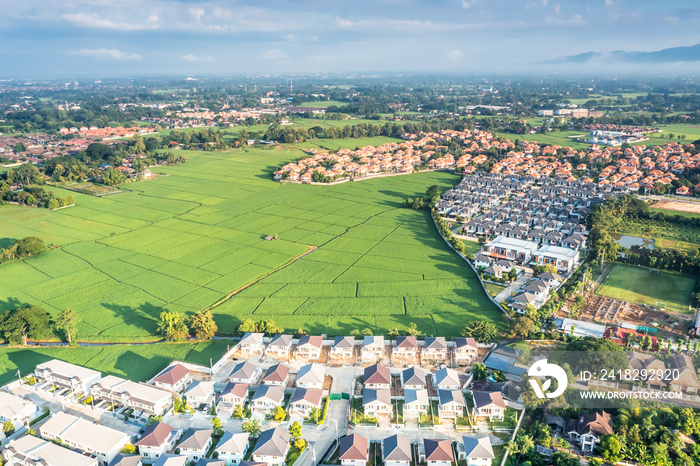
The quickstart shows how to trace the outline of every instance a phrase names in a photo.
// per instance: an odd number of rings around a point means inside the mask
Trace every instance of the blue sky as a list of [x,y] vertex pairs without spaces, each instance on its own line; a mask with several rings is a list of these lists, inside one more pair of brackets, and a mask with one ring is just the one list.
[[653,67],[610,62],[557,65],[542,63],[558,57],[593,51],[635,50],[648,51],[700,43],[700,4],[694,0],[667,1],[633,0],[431,0],[305,0],[215,1],[167,0],[0,0],[0,73],[5,76],[52,77],[163,74],[187,75],[269,73],[347,72],[543,73],[563,73],[584,71],[661,73],[675,70],[700,71],[699,62]]

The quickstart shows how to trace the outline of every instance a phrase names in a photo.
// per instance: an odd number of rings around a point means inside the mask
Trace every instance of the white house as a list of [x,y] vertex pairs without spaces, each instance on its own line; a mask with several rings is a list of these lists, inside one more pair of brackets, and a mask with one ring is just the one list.
[[290,434],[286,428],[276,427],[265,431],[260,434],[252,453],[252,457],[254,461],[265,463],[271,466],[281,466],[285,464],[285,459],[289,448]]
[[3,423],[9,421],[18,429],[33,419],[38,410],[36,404],[29,400],[4,391],[0,391],[0,422]]
[[262,372],[262,369],[247,361],[245,361],[237,364],[233,369],[227,380],[228,382],[245,383],[251,385],[256,384],[259,377]]
[[406,360],[407,359],[415,359],[418,354],[418,344],[416,336],[398,336],[396,339],[396,344],[392,351],[392,359]]
[[295,358],[302,359],[309,361],[314,360],[319,360],[321,356],[323,337],[321,336],[315,336],[301,335],[295,351]]
[[445,418],[464,417],[464,409],[466,405],[463,394],[460,390],[438,390],[438,402],[439,400],[438,408],[439,416]]
[[582,451],[588,452],[592,452],[596,446],[600,441],[600,437],[604,435],[613,433],[613,425],[612,416],[604,411],[580,415],[578,419],[570,419],[566,426],[565,430],[569,438],[578,443]]
[[225,431],[214,451],[218,454],[218,459],[225,461],[227,466],[231,466],[238,465],[243,459],[248,450],[249,442],[249,433],[232,433],[228,431]]
[[428,466],[452,466],[452,462],[454,461],[454,455],[452,445],[452,441],[449,439],[438,440],[428,439],[424,439],[424,443],[425,461]]
[[38,384],[47,383],[70,389],[77,393],[90,394],[91,386],[101,378],[101,373],[84,367],[68,363],[60,360],[55,359],[41,364],[37,365],[34,372],[35,378]]
[[504,236],[498,236],[492,241],[486,244],[482,249],[483,254],[495,259],[506,259],[511,261],[515,261],[519,263],[528,263],[537,249],[537,244],[533,242],[514,238],[508,238]]
[[410,440],[403,436],[397,435],[393,435],[382,440],[382,457],[385,466],[409,466],[412,460],[412,449]]
[[542,246],[534,255],[535,261],[539,266],[550,265],[554,265],[560,272],[569,273],[578,265],[579,259],[579,251],[567,248],[555,246]]
[[32,466],[36,465],[49,466],[98,466],[98,459],[89,457],[72,450],[31,435],[26,435],[19,438],[11,440],[5,447],[2,454],[8,465],[16,466]]
[[263,341],[264,333],[257,333],[247,332],[241,339],[238,346],[242,354],[246,355],[250,355],[258,353],[260,354],[264,354],[264,345]]
[[340,439],[338,455],[342,466],[366,466],[369,454],[369,443],[367,439],[357,434],[351,434],[345,436]]
[[363,388],[363,406],[365,417],[377,417],[380,415],[390,415],[392,411],[391,396],[389,389],[379,389]]
[[210,381],[196,380],[191,383],[187,389],[183,393],[184,398],[186,396],[187,404],[193,408],[199,405],[206,405],[208,406],[212,404],[214,400],[215,391],[214,387],[215,383],[214,381]]
[[213,429],[192,428],[188,428],[183,434],[175,448],[179,449],[180,455],[187,457],[187,462],[194,461],[204,458],[212,442]]
[[422,360],[437,363],[445,362],[447,359],[447,344],[444,337],[427,337],[425,340],[425,346],[422,350],[421,355]]
[[265,373],[261,381],[262,385],[273,385],[285,387],[288,381],[290,369],[286,365],[282,364],[276,364],[269,367]]
[[131,408],[137,411],[142,411],[150,415],[161,415],[169,408],[172,402],[172,393],[168,391],[144,384],[135,382],[111,375],[103,378],[93,385],[91,390],[93,398],[109,401],[111,403]]
[[404,418],[418,418],[422,414],[427,414],[429,409],[429,399],[427,389],[423,388],[424,389],[404,389],[404,397],[403,414]]
[[352,359],[354,357],[355,337],[353,336],[337,336],[330,351],[330,357],[331,361],[340,361]]
[[57,412],[49,417],[39,429],[39,435],[46,440],[60,441],[65,446],[79,450],[85,453],[95,455],[101,465],[108,465],[119,452],[130,440],[127,434],[105,426],[97,424],[64,412]]
[[362,362],[379,362],[383,358],[385,345],[383,336],[365,336],[363,340],[362,353]]
[[325,375],[325,367],[319,364],[311,363],[301,367],[297,375],[296,382],[297,387],[306,388],[314,388],[321,389],[323,386]]
[[455,338],[455,363],[462,365],[463,364],[471,364],[477,359],[478,353],[478,348],[476,340],[472,338],[457,337],[459,338]]
[[172,450],[177,439],[177,432],[169,425],[163,422],[158,422],[146,427],[140,439],[134,445],[139,448],[139,453],[148,461],[155,461],[168,451]]
[[466,460],[467,466],[491,466],[492,461],[495,457],[489,436],[477,438],[469,436],[465,436],[462,438],[463,454],[464,456],[459,459]]
[[175,454],[166,453],[161,456],[154,464],[154,466],[186,466],[187,461],[187,456]]
[[284,387],[280,386],[264,385],[260,385],[253,396],[252,401],[252,408],[267,413],[271,412],[274,408],[281,405],[284,398]]
[[472,394],[474,402],[473,412],[475,416],[486,417],[492,420],[494,419],[503,420],[506,408],[505,403],[500,392],[491,392],[473,391]]
[[364,384],[365,388],[382,389],[389,389],[391,384],[391,376],[388,368],[379,364],[375,364],[364,369]]
[[420,368],[416,367],[409,367],[401,372],[401,378],[402,386],[406,389],[422,389],[427,388],[427,380],[426,371]]
[[243,407],[247,401],[249,396],[249,384],[243,383],[228,382],[221,393],[220,399],[216,406],[217,413],[227,414],[227,416],[231,416],[238,406]]
[[272,339],[268,345],[266,351],[266,356],[273,356],[277,358],[289,358],[291,352],[293,336],[292,335],[276,334]]
[[313,408],[321,409],[322,402],[323,390],[318,388],[297,388],[294,392],[289,402],[290,410],[301,414],[305,417],[308,416]]
[[156,387],[179,393],[183,391],[189,384],[192,380],[191,371],[181,364],[175,363],[168,367],[151,380]]
[[434,377],[435,386],[439,389],[444,390],[460,390],[462,386],[459,380],[459,374],[454,370],[447,368],[442,368],[435,372]]

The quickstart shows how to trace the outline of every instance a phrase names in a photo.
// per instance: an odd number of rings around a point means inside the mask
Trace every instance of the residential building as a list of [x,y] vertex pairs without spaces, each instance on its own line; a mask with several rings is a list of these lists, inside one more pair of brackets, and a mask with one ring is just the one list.
[[185,466],[188,461],[187,456],[174,454],[163,454],[154,464],[154,466]]
[[388,368],[379,364],[375,364],[364,369],[364,388],[383,389],[389,389],[391,384],[391,376]]
[[163,422],[158,422],[146,427],[140,439],[134,445],[139,448],[139,453],[143,456],[145,460],[153,462],[168,451],[172,450],[177,439],[177,431],[167,424]]
[[455,363],[460,365],[465,364],[470,364],[477,360],[478,352],[478,346],[476,340],[473,338],[467,338],[459,337],[455,339]]
[[459,390],[463,387],[459,379],[459,374],[457,371],[447,368],[443,368],[436,371],[433,375],[434,380],[434,384],[438,389],[445,390]]
[[454,457],[452,445],[452,441],[448,439],[440,440],[424,439],[424,443],[425,461],[428,466],[452,466],[452,462],[454,461]]
[[265,431],[260,434],[252,453],[252,459],[255,461],[265,463],[269,466],[281,466],[285,464],[285,460],[289,449],[289,444],[291,436],[286,428],[276,427]]
[[560,333],[576,337],[586,337],[603,338],[605,335],[606,326],[598,324],[566,318],[552,320]]
[[692,359],[686,354],[678,354],[670,357],[667,361],[667,369],[672,372],[677,371],[678,377],[674,378],[668,382],[669,388],[674,391],[681,391],[690,394],[697,394],[700,390],[700,383]]
[[508,238],[504,236],[498,236],[492,241],[486,244],[482,249],[483,254],[495,259],[505,259],[519,263],[528,263],[537,249],[537,244],[533,242],[514,238]]
[[354,357],[355,337],[353,336],[339,336],[335,338],[335,342],[330,351],[330,357],[331,361],[340,361],[352,359]]
[[84,367],[68,363],[60,360],[55,359],[36,366],[34,373],[37,384],[49,383],[57,386],[71,389],[76,393],[90,394],[90,390],[93,384],[97,382],[101,377],[101,373]]
[[464,457],[459,459],[467,460],[466,461],[467,466],[491,466],[492,462],[495,456],[489,436],[477,438],[470,436],[464,436],[462,439],[462,444],[464,453]]
[[262,370],[253,364],[247,361],[245,361],[237,364],[233,369],[227,380],[228,382],[245,383],[251,385],[256,384]]
[[438,412],[440,417],[447,418],[464,417],[464,409],[466,405],[463,394],[461,390],[440,390],[438,392]]
[[246,355],[259,354],[264,354],[264,345],[263,341],[264,333],[257,333],[247,332],[241,339],[238,346],[242,354]]
[[295,351],[295,358],[302,359],[309,361],[314,360],[319,360],[321,356],[323,337],[321,336],[315,336],[301,335]]
[[486,417],[490,420],[498,419],[499,420],[503,420],[506,407],[505,403],[500,392],[491,392],[473,391],[472,394],[474,402],[473,412],[475,416]]
[[538,251],[534,253],[535,262],[541,266],[550,265],[554,265],[558,271],[568,274],[579,264],[579,251],[563,247],[549,245],[541,247]]
[[366,336],[363,338],[362,355],[362,362],[380,362],[384,356],[385,343],[383,336]]
[[297,388],[294,392],[289,403],[291,412],[292,411],[303,414],[304,417],[308,416],[312,409],[316,408],[320,409],[322,405],[323,390],[319,388]]
[[269,367],[263,376],[261,382],[263,385],[267,385],[286,386],[289,378],[289,374],[290,370],[286,365],[279,363]]
[[578,443],[582,451],[587,452],[592,452],[596,445],[600,443],[600,437],[604,435],[613,433],[613,424],[611,414],[604,411],[580,415],[578,419],[570,419],[567,423],[565,431],[570,439]]
[[133,409],[136,411],[142,411],[150,415],[161,415],[169,408],[172,402],[172,396],[171,392],[148,385],[131,381],[110,375],[103,378],[92,386],[92,398],[110,401],[108,402]]
[[232,433],[228,431],[225,431],[220,440],[214,452],[218,454],[217,459],[225,461],[226,466],[237,466],[244,458],[249,446],[249,433]]
[[398,359],[402,360],[411,359],[415,359],[418,354],[418,347],[417,338],[414,336],[398,336],[396,339],[396,343],[392,350],[392,359]]
[[109,464],[109,466],[142,466],[142,455],[132,454],[119,453]]
[[127,434],[105,426],[96,424],[87,420],[62,412],[57,412],[49,417],[39,428],[39,435],[46,440],[59,441],[65,446],[96,456],[100,465],[107,466],[119,452],[130,440]]
[[4,391],[0,391],[0,424],[9,421],[14,425],[16,430],[28,423],[34,418],[38,410],[37,405],[29,400]]
[[277,385],[260,385],[253,396],[251,406],[253,409],[261,411],[266,414],[270,413],[274,408],[282,404],[284,397],[284,387]]
[[404,389],[404,397],[403,414],[404,418],[417,418],[422,414],[427,414],[429,409],[429,398],[427,389],[423,388],[424,389]]
[[181,364],[175,363],[164,370],[151,380],[156,387],[180,393],[187,387],[192,380],[191,371]]
[[249,398],[249,384],[243,383],[228,382],[222,391],[219,401],[216,406],[217,413],[225,414],[231,417],[238,406],[243,407]]
[[289,358],[291,352],[293,336],[289,335],[277,334],[272,339],[268,345],[266,351],[266,356],[273,356],[277,358]]
[[427,387],[426,371],[420,368],[416,367],[410,367],[401,372],[401,378],[402,386],[406,389],[423,389]]
[[444,337],[427,337],[425,340],[425,346],[421,353],[421,359],[424,361],[430,361],[436,363],[442,363],[447,361],[447,344]]
[[413,460],[411,443],[409,439],[403,436],[397,435],[393,435],[382,440],[382,458],[385,466],[409,466]]
[[[2,455],[9,466],[32,466],[36,465],[47,466],[98,466],[98,460],[31,435],[26,435],[19,438],[11,440],[4,448]],[[101,466],[105,466],[103,462]]]
[[200,460],[200,458],[204,458],[212,442],[213,429],[193,428],[188,428],[183,434],[176,447],[180,452],[179,454],[187,457],[187,462]]
[[314,388],[321,389],[323,386],[325,375],[325,367],[319,364],[314,363],[310,363],[300,367],[296,380],[296,386],[303,388]]
[[186,399],[189,406],[194,408],[200,405],[210,406],[214,401],[215,391],[214,387],[215,383],[214,381],[210,381],[196,380],[190,384],[188,388],[183,393],[183,395]]
[[380,389],[364,388],[363,391],[363,409],[366,417],[377,417],[380,415],[390,415],[392,411],[391,394],[389,389],[384,388]]
[[351,434],[340,438],[338,455],[342,466],[366,466],[369,454],[369,443],[367,439],[357,434]]
[[506,379],[519,383],[523,376],[529,368],[517,362],[524,352],[518,349],[505,346],[499,346],[494,350],[482,361],[487,368],[496,371],[501,371],[506,374]]

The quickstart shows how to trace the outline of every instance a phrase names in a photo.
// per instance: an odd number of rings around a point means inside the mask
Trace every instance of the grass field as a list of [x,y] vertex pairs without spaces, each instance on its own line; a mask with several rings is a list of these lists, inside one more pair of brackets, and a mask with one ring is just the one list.
[[674,274],[662,271],[658,274],[653,273],[647,268],[638,267],[620,264],[616,264],[597,290],[596,294],[612,298],[656,306],[657,302],[665,302],[668,310],[685,313],[689,312],[688,308],[693,290],[697,281],[696,277],[678,274]]
[[301,107],[307,107],[326,108],[332,106],[337,106],[339,107],[348,105],[348,103],[339,101],[329,100],[322,100],[318,101],[305,102],[299,105]]
[[700,213],[687,212],[653,207],[649,207],[649,211],[654,212],[658,212],[662,213],[666,215],[676,215],[684,217],[693,218],[700,218]]
[[635,236],[654,239],[656,247],[664,248],[679,249],[690,251],[694,250],[700,247],[700,230],[691,226],[679,225],[675,225],[660,221],[632,219],[625,219],[621,229],[620,233]]
[[40,348],[3,348],[0,352],[0,386],[16,379],[17,371],[23,376],[33,371],[36,365],[52,359],[59,359],[100,371],[105,375],[109,374],[127,378],[136,381],[147,381],[174,360],[209,366],[211,358],[215,363],[227,350],[227,345],[234,342],[223,340],[215,340],[210,342],[192,343],[161,343],[149,345],[120,345],[105,347],[96,346],[73,348],[66,347]]
[[588,148],[590,144],[582,142],[578,142],[575,140],[570,138],[569,136],[578,136],[585,133],[581,131],[559,131],[555,132],[549,132],[545,134],[520,135],[511,133],[494,133],[498,136],[506,138],[512,141],[518,140],[531,142],[534,141],[540,144],[557,145],[564,147],[571,147],[575,149],[583,149]]
[[[459,177],[443,172],[399,176],[331,186],[315,186],[275,183],[270,176],[277,167],[304,155],[298,150],[247,149],[229,152],[188,152],[188,163],[156,170],[170,176],[123,185],[124,192],[104,199],[75,193],[76,207],[54,211],[9,205],[0,207],[0,217],[3,226],[0,240],[35,235],[62,246],[36,257],[0,266],[0,310],[11,309],[26,303],[42,305],[55,316],[64,308],[75,308],[81,315],[80,339],[90,341],[153,341],[159,314],[163,309],[191,313],[210,305],[262,276],[267,277],[213,309],[221,334],[231,334],[244,318],[272,319],[289,330],[303,328],[312,333],[344,334],[355,328],[371,327],[378,333],[414,322],[427,334],[457,336],[467,319],[488,319],[501,322],[500,311],[488,301],[471,269],[450,251],[438,235],[427,213],[402,208],[405,199],[422,193],[433,183],[445,189],[455,184]],[[292,259],[308,251],[310,245],[319,248],[288,266]],[[264,242],[264,236],[278,234],[279,240]],[[55,189],[57,196],[65,196],[67,191]],[[360,139],[352,141],[361,146],[368,142]]]
[[[334,151],[345,148],[354,149],[363,146],[358,146],[358,139],[348,138],[342,138],[340,139],[316,139],[303,142],[298,144],[298,148],[305,149],[311,148],[316,149],[324,149],[330,151]],[[404,141],[395,138],[379,136],[381,137],[361,138],[363,145],[372,145],[376,146],[388,143],[400,143]]]

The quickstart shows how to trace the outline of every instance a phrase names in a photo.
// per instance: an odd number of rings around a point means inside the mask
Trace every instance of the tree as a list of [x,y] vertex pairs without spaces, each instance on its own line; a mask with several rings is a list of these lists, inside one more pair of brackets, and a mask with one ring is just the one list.
[[622,455],[620,453],[622,449],[621,443],[615,434],[607,434],[600,437],[599,451],[603,459],[608,462],[613,463],[620,461],[622,459]]
[[51,321],[50,316],[47,311],[37,306],[33,305],[16,309],[0,314],[0,332],[2,332],[3,337],[8,343],[27,345],[27,338],[39,339],[48,335],[51,329]]
[[192,315],[190,319],[190,327],[194,332],[197,339],[204,340],[210,340],[214,336],[218,329],[218,328],[213,318],[211,311],[207,309],[204,309]]
[[223,424],[221,420],[218,416],[216,416],[212,418],[212,423],[213,435],[217,437],[221,437],[222,436],[224,431]]
[[24,152],[27,150],[26,147],[23,142],[19,142],[17,143],[16,143],[13,149],[15,153],[19,153]]
[[373,334],[372,330],[369,328],[365,328],[361,330],[353,329],[350,333],[351,336],[361,337],[368,336],[372,336]]
[[33,256],[38,254],[44,251],[46,247],[42,239],[37,237],[29,236],[15,241],[16,249],[16,256],[20,259]]
[[11,420],[7,420],[3,425],[3,431],[6,437],[8,437],[14,433],[15,431],[14,425]]
[[79,316],[73,309],[66,309],[60,313],[56,321],[55,326],[57,329],[63,331],[67,338],[69,345],[73,345],[73,339],[77,333],[77,328],[81,321]]
[[318,424],[319,418],[321,417],[322,413],[320,409],[316,407],[314,407],[310,410],[309,414],[309,418],[312,419]]
[[129,454],[136,454],[137,451],[135,446],[130,443],[128,443],[124,445],[120,451],[120,453]]
[[252,333],[258,332],[257,331],[257,324],[251,319],[246,319],[238,326],[237,330],[239,334]]
[[477,342],[484,343],[489,343],[495,341],[499,335],[498,329],[494,323],[487,321],[473,321],[469,323],[461,333],[462,336],[467,337],[473,337]]
[[242,423],[242,431],[249,433],[251,437],[257,437],[261,433],[260,420],[261,419],[256,418],[250,419]]
[[163,418],[163,416],[161,415],[151,415],[146,422],[146,426],[149,426],[156,423],[162,422]]
[[244,416],[243,406],[240,403],[239,406],[238,404],[234,410],[233,415],[233,416],[237,418],[243,418]]
[[278,325],[272,320],[262,320],[257,323],[257,327],[259,332],[264,333],[270,336],[284,332],[285,330],[284,328]]
[[131,146],[132,153],[137,154],[142,154],[146,151],[146,147],[144,142],[141,136],[137,134],[135,134],[132,138],[132,148]]
[[422,335],[423,332],[417,330],[417,324],[413,322],[410,322],[408,326],[407,335],[412,336],[418,336]]
[[123,183],[123,176],[121,172],[110,166],[102,174],[102,182],[108,186],[112,186]]
[[158,332],[167,340],[177,341],[185,339],[189,337],[189,331],[187,327],[184,314],[171,311],[165,311],[160,313],[160,321],[157,328]]
[[281,406],[277,406],[272,412],[272,416],[275,421],[281,421],[285,420],[286,416],[287,415],[285,410]]
[[510,336],[519,336],[525,338],[531,333],[537,330],[535,323],[531,318],[524,316],[513,319],[510,329]]
[[488,370],[484,364],[480,362],[476,362],[472,367],[472,372],[474,376],[475,380],[485,380],[488,375]]
[[302,425],[297,421],[295,421],[289,428],[289,432],[291,436],[291,439],[295,441],[296,440],[301,438],[302,436]]

